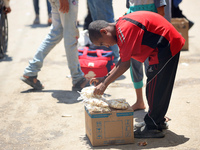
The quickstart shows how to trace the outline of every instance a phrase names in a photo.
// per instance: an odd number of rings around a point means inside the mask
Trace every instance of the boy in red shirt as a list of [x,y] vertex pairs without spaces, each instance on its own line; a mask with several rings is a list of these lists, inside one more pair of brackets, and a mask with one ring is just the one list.
[[172,24],[159,14],[147,11],[139,11],[127,15],[122,17],[115,23],[109,23],[103,20],[99,20],[92,22],[89,26],[89,33],[90,39],[95,45],[100,46],[106,46],[108,47],[117,43],[119,47],[120,59],[116,66],[104,77],[100,78],[95,78],[91,79],[90,83],[94,83],[96,87],[93,94],[98,94],[102,95],[106,89],[108,85],[123,74],[130,66],[130,59],[133,58],[143,63],[149,57],[149,67],[147,72],[146,95],[149,107],[148,112],[144,118],[145,126],[142,127],[134,131],[135,138],[159,138],[164,137],[162,130],[165,119],[164,117],[167,111],[169,105],[179,59],[180,51],[183,46],[185,41],[184,39],[173,26]]

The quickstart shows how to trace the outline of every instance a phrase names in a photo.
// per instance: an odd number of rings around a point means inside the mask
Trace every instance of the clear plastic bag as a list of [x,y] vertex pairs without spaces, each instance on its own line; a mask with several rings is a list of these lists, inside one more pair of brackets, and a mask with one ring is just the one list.
[[83,100],[84,105],[85,105],[89,112],[109,112],[112,110],[109,108],[122,109],[126,109],[131,106],[125,101],[127,100],[120,98],[122,99],[115,99],[107,100],[100,95],[95,95],[93,94],[95,87],[93,86],[89,86],[91,87],[86,87],[82,89],[80,93],[80,97],[76,100]]
[[92,113],[92,112],[95,113],[106,113],[111,111],[112,110],[108,107],[102,107],[94,106],[90,104],[85,104],[86,107],[89,112]]
[[129,106],[128,101],[127,103],[125,99],[110,99],[112,100],[107,100],[107,102],[109,105],[109,107],[117,109],[127,109],[130,105]]
[[79,92],[80,96],[77,100],[85,100],[93,98],[95,98],[99,99],[103,97],[100,95],[95,95],[93,94],[95,87],[93,86],[88,86],[90,87],[86,87],[81,90],[81,92]]
[[88,99],[83,102],[91,105],[94,106],[96,106],[104,108],[109,107],[108,103],[107,103],[102,99],[90,98],[92,99]]

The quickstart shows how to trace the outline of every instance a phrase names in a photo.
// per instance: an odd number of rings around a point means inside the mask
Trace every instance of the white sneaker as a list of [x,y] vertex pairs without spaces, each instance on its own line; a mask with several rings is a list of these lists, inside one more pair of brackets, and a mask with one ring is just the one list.
[[145,124],[144,120],[143,122],[139,122],[134,124],[134,129],[140,128],[144,126]]

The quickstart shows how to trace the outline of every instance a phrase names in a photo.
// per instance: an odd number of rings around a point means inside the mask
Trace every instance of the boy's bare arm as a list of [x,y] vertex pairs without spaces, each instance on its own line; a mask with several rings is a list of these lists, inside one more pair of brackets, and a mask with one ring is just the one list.
[[98,85],[96,87],[94,91],[94,94],[102,95],[106,89],[108,85],[114,81],[119,77],[128,69],[129,69],[130,65],[130,60],[125,62],[121,62],[121,59],[116,66],[106,75],[108,76],[105,76],[105,80],[103,81]]

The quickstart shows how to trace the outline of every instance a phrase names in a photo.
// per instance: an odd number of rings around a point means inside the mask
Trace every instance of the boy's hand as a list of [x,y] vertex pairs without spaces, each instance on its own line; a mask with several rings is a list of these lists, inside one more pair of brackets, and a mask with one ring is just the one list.
[[101,77],[97,78],[93,78],[90,80],[90,84],[93,84],[95,87],[96,85],[96,87],[93,93],[95,94],[93,95],[103,95],[104,92],[106,88],[107,87],[103,84],[105,83],[101,83],[106,79],[104,77]]
[[68,0],[59,0],[60,4],[59,12],[60,11],[63,13],[68,13],[69,11],[69,4]]
[[99,77],[97,78],[93,78],[90,80],[90,84],[93,84],[95,86],[99,85],[105,78],[103,77]]
[[101,83],[97,86],[96,87],[94,90],[93,94],[96,95],[103,95],[105,90],[106,90],[107,86],[105,86],[105,84],[103,82]]

